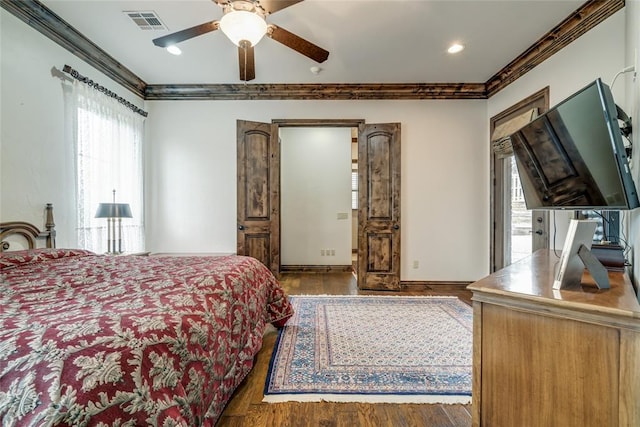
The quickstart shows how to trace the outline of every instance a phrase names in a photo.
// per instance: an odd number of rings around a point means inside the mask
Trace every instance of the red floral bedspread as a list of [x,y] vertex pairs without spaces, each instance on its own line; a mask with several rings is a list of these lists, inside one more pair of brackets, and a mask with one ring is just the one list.
[[292,309],[282,289],[268,270],[253,258],[235,256],[223,257],[168,257],[104,256],[76,250],[37,250],[1,254],[0,259],[0,413],[3,426],[72,425],[131,426],[135,425],[184,426],[213,425],[237,386],[252,368],[254,356],[261,347],[266,323],[282,324],[292,315]]

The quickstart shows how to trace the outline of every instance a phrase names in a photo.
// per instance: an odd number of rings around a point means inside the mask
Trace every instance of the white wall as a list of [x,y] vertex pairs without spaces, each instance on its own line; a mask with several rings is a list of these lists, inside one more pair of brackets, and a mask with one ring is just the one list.
[[[625,13],[629,11],[627,6],[578,39],[491,98],[488,103],[488,119],[546,86],[550,86],[550,106],[553,106],[599,77],[608,85],[617,71],[624,67],[625,59]],[[550,217],[550,245],[554,247],[553,231],[554,216],[557,230],[555,241],[555,247],[562,250],[571,212],[552,211]],[[616,102],[621,106],[625,105],[625,97],[624,84],[618,80],[613,89],[613,94]]]
[[[236,251],[236,119],[269,122],[273,119],[363,119],[368,123],[401,122],[402,189],[401,280],[477,280],[488,273],[489,209],[488,158],[486,104],[484,100],[450,101],[155,101],[146,103],[151,118],[147,136],[148,159],[147,182],[147,250],[163,252],[183,251],[202,252]],[[411,268],[413,260],[419,260],[419,269]]]
[[[147,249],[152,251],[233,252],[236,248],[236,119],[269,122],[273,119],[364,119],[367,123],[398,122],[402,123],[402,257],[401,280],[475,280],[487,274],[489,255],[489,169],[488,118],[547,85],[551,85],[552,105],[601,75],[607,81],[627,63],[630,46],[638,46],[638,1],[631,0],[625,8],[489,100],[452,101],[157,101],[144,103],[133,95],[5,11],[1,10],[1,122],[0,221],[23,219],[43,225],[42,206],[47,202],[55,203],[59,246],[72,245],[74,240],[72,149],[65,136],[62,80],[51,76],[52,67],[60,68],[66,63],[149,111],[147,122],[146,161]],[[627,110],[629,100],[623,101],[628,77],[615,84],[614,96]],[[635,214],[629,235],[635,247],[638,242],[639,221]],[[419,261],[419,269],[411,268],[414,260]],[[632,27],[625,31],[625,18]],[[635,107],[635,124],[640,121]]]
[[[351,128],[312,128],[284,127],[279,129],[281,160],[281,265],[351,265]],[[339,218],[339,212],[347,217]],[[326,250],[334,251],[329,255]],[[321,250],[325,250],[323,257]]]
[[[627,98],[623,108],[632,119],[633,129],[632,139],[633,143],[633,152],[631,164],[636,185],[640,184],[640,68],[640,0],[626,0],[626,35],[625,66],[635,65],[635,73],[628,73],[620,77],[620,82],[615,84],[625,88]],[[628,225],[627,234],[633,247],[631,254],[632,269],[631,274],[634,285],[638,290],[640,279],[640,209],[636,209],[628,215]],[[640,302],[640,291],[638,295]]]
[[140,107],[144,106],[143,101],[73,55],[31,28],[4,9],[0,9],[0,114],[0,221],[24,220],[32,223],[40,228],[44,228],[44,207],[46,203],[53,203],[59,247],[75,246],[75,184],[73,147],[65,126],[64,100],[63,89],[70,83],[55,76],[67,64]]

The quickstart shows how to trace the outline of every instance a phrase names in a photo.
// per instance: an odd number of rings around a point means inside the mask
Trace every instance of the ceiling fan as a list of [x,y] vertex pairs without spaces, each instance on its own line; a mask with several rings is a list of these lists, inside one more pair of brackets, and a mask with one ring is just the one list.
[[224,14],[221,19],[208,22],[161,37],[154,39],[153,43],[157,46],[165,48],[186,40],[220,29],[238,48],[239,57],[240,79],[244,81],[249,81],[255,79],[254,47],[265,35],[319,63],[323,62],[328,58],[329,52],[310,42],[282,28],[272,24],[267,24],[266,17],[273,13],[300,2],[304,0],[213,0],[224,9]]

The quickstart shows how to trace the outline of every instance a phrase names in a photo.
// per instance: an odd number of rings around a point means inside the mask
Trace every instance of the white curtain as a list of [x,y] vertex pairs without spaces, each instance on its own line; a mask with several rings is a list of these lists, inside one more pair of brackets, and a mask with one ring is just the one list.
[[113,203],[113,190],[116,190],[116,203],[130,203],[133,218],[122,218],[122,250],[126,252],[135,252],[144,250],[143,201],[143,166],[142,149],[144,130],[144,117],[127,108],[116,100],[76,80],[73,85],[74,117],[76,161],[77,238],[79,247],[99,253],[107,252],[107,219],[95,217],[99,203]]

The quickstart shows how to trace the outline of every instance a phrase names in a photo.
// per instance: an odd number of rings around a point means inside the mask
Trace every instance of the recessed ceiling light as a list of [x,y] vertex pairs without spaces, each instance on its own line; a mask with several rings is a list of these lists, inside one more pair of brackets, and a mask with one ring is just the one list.
[[174,55],[179,55],[182,53],[180,48],[175,45],[169,45],[171,46],[167,46],[166,50],[170,53]]
[[464,46],[460,44],[456,43],[454,43],[447,49],[448,53],[453,54],[460,52],[464,49]]

